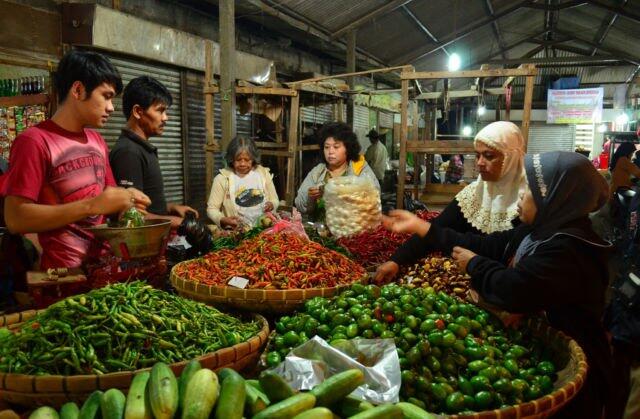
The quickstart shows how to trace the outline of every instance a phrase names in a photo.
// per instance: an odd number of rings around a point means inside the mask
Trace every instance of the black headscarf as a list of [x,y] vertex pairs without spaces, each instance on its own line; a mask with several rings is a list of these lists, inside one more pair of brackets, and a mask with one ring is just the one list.
[[607,248],[610,244],[602,241],[590,228],[572,227],[566,225],[584,218],[584,224],[590,225],[587,216],[602,207],[608,198],[608,186],[606,180],[596,170],[588,158],[578,153],[557,151],[539,154],[530,154],[525,156],[525,171],[529,187],[532,193],[537,210],[531,233],[520,243],[514,258],[515,265],[525,255],[534,253],[537,247],[555,234],[567,234],[596,246]]
[[611,162],[610,167],[610,171],[613,171],[618,161],[621,157],[625,157],[630,158],[630,157],[636,149],[635,144],[631,143],[621,143],[614,153]]
[[568,152],[550,152],[546,153],[527,155],[525,159],[525,170],[528,184],[532,192],[537,209],[537,213],[533,225],[534,239],[543,237],[554,233],[561,227],[572,221],[585,217],[602,207],[608,198],[608,186],[606,180],[597,171],[589,160],[584,156],[578,153]]

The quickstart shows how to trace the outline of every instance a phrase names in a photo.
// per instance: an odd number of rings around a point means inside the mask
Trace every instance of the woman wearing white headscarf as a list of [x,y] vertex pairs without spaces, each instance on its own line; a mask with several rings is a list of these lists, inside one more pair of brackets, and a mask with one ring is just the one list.
[[[476,162],[479,172],[478,179],[463,189],[432,223],[441,226],[445,226],[462,233],[488,234],[512,229],[514,220],[518,218],[517,207],[518,195],[526,184],[524,169],[524,139],[518,126],[510,122],[498,121],[490,124],[478,132],[474,140],[474,147],[476,151]],[[424,256],[424,250],[416,246],[418,238],[414,236],[397,249],[391,260],[379,266],[374,280],[385,282],[392,279],[397,275],[400,265],[409,265]]]

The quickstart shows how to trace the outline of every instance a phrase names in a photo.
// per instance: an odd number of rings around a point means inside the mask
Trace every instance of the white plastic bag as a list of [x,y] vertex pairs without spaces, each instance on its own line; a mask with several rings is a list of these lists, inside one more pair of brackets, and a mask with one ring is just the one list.
[[332,234],[338,238],[356,234],[363,230],[375,228],[381,221],[381,207],[380,194],[377,188],[366,178],[353,176],[345,176],[331,179],[324,188],[324,194],[326,218],[326,224]]
[[359,399],[368,401],[375,404],[392,403],[398,402],[401,383],[400,367],[398,353],[393,339],[359,339],[345,340],[339,349],[330,345],[317,335],[311,339],[290,352],[282,363],[272,370],[282,377],[296,390],[307,390],[311,389],[331,376],[349,369],[359,369],[365,374],[365,383],[356,389],[351,395]]

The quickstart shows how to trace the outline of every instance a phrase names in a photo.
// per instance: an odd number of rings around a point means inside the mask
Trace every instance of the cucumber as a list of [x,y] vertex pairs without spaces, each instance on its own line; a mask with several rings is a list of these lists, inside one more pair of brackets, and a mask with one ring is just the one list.
[[266,396],[266,395],[263,389],[258,380],[254,379],[246,379],[245,382],[249,385],[253,387],[262,393]]
[[184,394],[182,414],[182,419],[207,419],[211,413],[219,395],[220,389],[218,378],[214,372],[208,369],[200,369],[190,376]]
[[[198,371],[202,369],[200,362],[196,360],[192,360],[186,365],[181,374],[179,378],[179,409],[182,410],[184,401],[185,393],[188,382],[193,375]],[[216,381],[217,383],[217,376]]]
[[406,402],[400,402],[395,404],[395,406],[399,407],[403,414],[404,419],[435,419],[437,416],[430,413],[419,407],[414,404]]
[[253,417],[253,419],[287,419],[295,417],[297,415],[314,407],[316,399],[314,395],[310,393],[300,393],[270,406]]
[[219,400],[216,407],[214,419],[242,419],[246,397],[245,380],[235,371],[228,368],[223,368],[219,373],[222,380]]
[[350,419],[403,419],[403,411],[398,407],[394,405],[388,404],[384,404],[376,407],[365,411],[351,417]]
[[356,388],[364,383],[364,375],[362,371],[358,369],[351,369],[334,375],[326,379],[321,383],[315,386],[310,392],[316,397],[316,405],[327,407],[339,401],[354,391]]
[[126,398],[124,394],[118,389],[113,388],[106,391],[102,396],[101,403],[101,407],[102,419],[122,419],[124,415],[125,409]]
[[79,414],[80,410],[76,403],[74,402],[68,402],[61,407],[59,417],[60,415],[60,419],[78,419]]
[[35,410],[29,417],[29,419],[59,419],[59,416],[56,410],[50,407],[44,406],[46,407],[41,407]]
[[264,371],[259,377],[259,383],[264,392],[272,403],[278,402],[294,395],[294,391],[285,380],[274,372],[270,371]]
[[332,410],[338,413],[344,417],[350,417],[366,410],[372,409],[375,407],[369,402],[360,400],[350,396],[345,397],[345,398],[334,404]]
[[102,399],[103,391],[97,390],[93,392],[85,402],[80,410],[78,417],[80,419],[94,419],[99,416],[101,399]]
[[152,368],[148,384],[148,395],[152,412],[156,419],[171,419],[176,413],[178,406],[178,388],[177,381],[174,374],[166,364],[160,362],[155,364]]
[[124,419],[151,419],[152,417],[151,407],[147,393],[147,386],[150,376],[150,372],[145,371],[135,375],[132,382],[127,396],[124,417]]
[[292,419],[333,419],[334,415],[333,415],[332,411],[325,407],[317,407],[312,409],[311,409],[297,415]]
[[263,410],[268,406],[269,402],[267,396],[257,389],[249,384],[245,381],[246,398],[245,401],[245,414],[247,417],[251,417]]

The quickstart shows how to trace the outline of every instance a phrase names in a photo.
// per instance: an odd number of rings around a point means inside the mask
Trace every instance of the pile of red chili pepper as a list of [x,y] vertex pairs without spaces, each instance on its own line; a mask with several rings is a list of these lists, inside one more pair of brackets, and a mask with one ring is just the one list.
[[[365,268],[372,268],[389,260],[389,259],[400,245],[411,236],[407,234],[399,234],[388,231],[381,224],[379,226],[371,230],[364,231],[355,235],[341,238],[337,240],[337,243],[348,250],[358,262],[362,264]],[[436,211],[419,211],[415,214],[423,220],[430,221],[440,213]]]
[[241,277],[249,280],[248,288],[283,289],[316,288],[333,287],[343,284],[349,284],[363,278],[366,273],[362,267],[346,257],[315,242],[307,240],[295,234],[282,233],[278,234],[261,235],[244,241],[234,249],[224,249],[175,267],[177,275],[203,284],[225,286],[232,277]]

